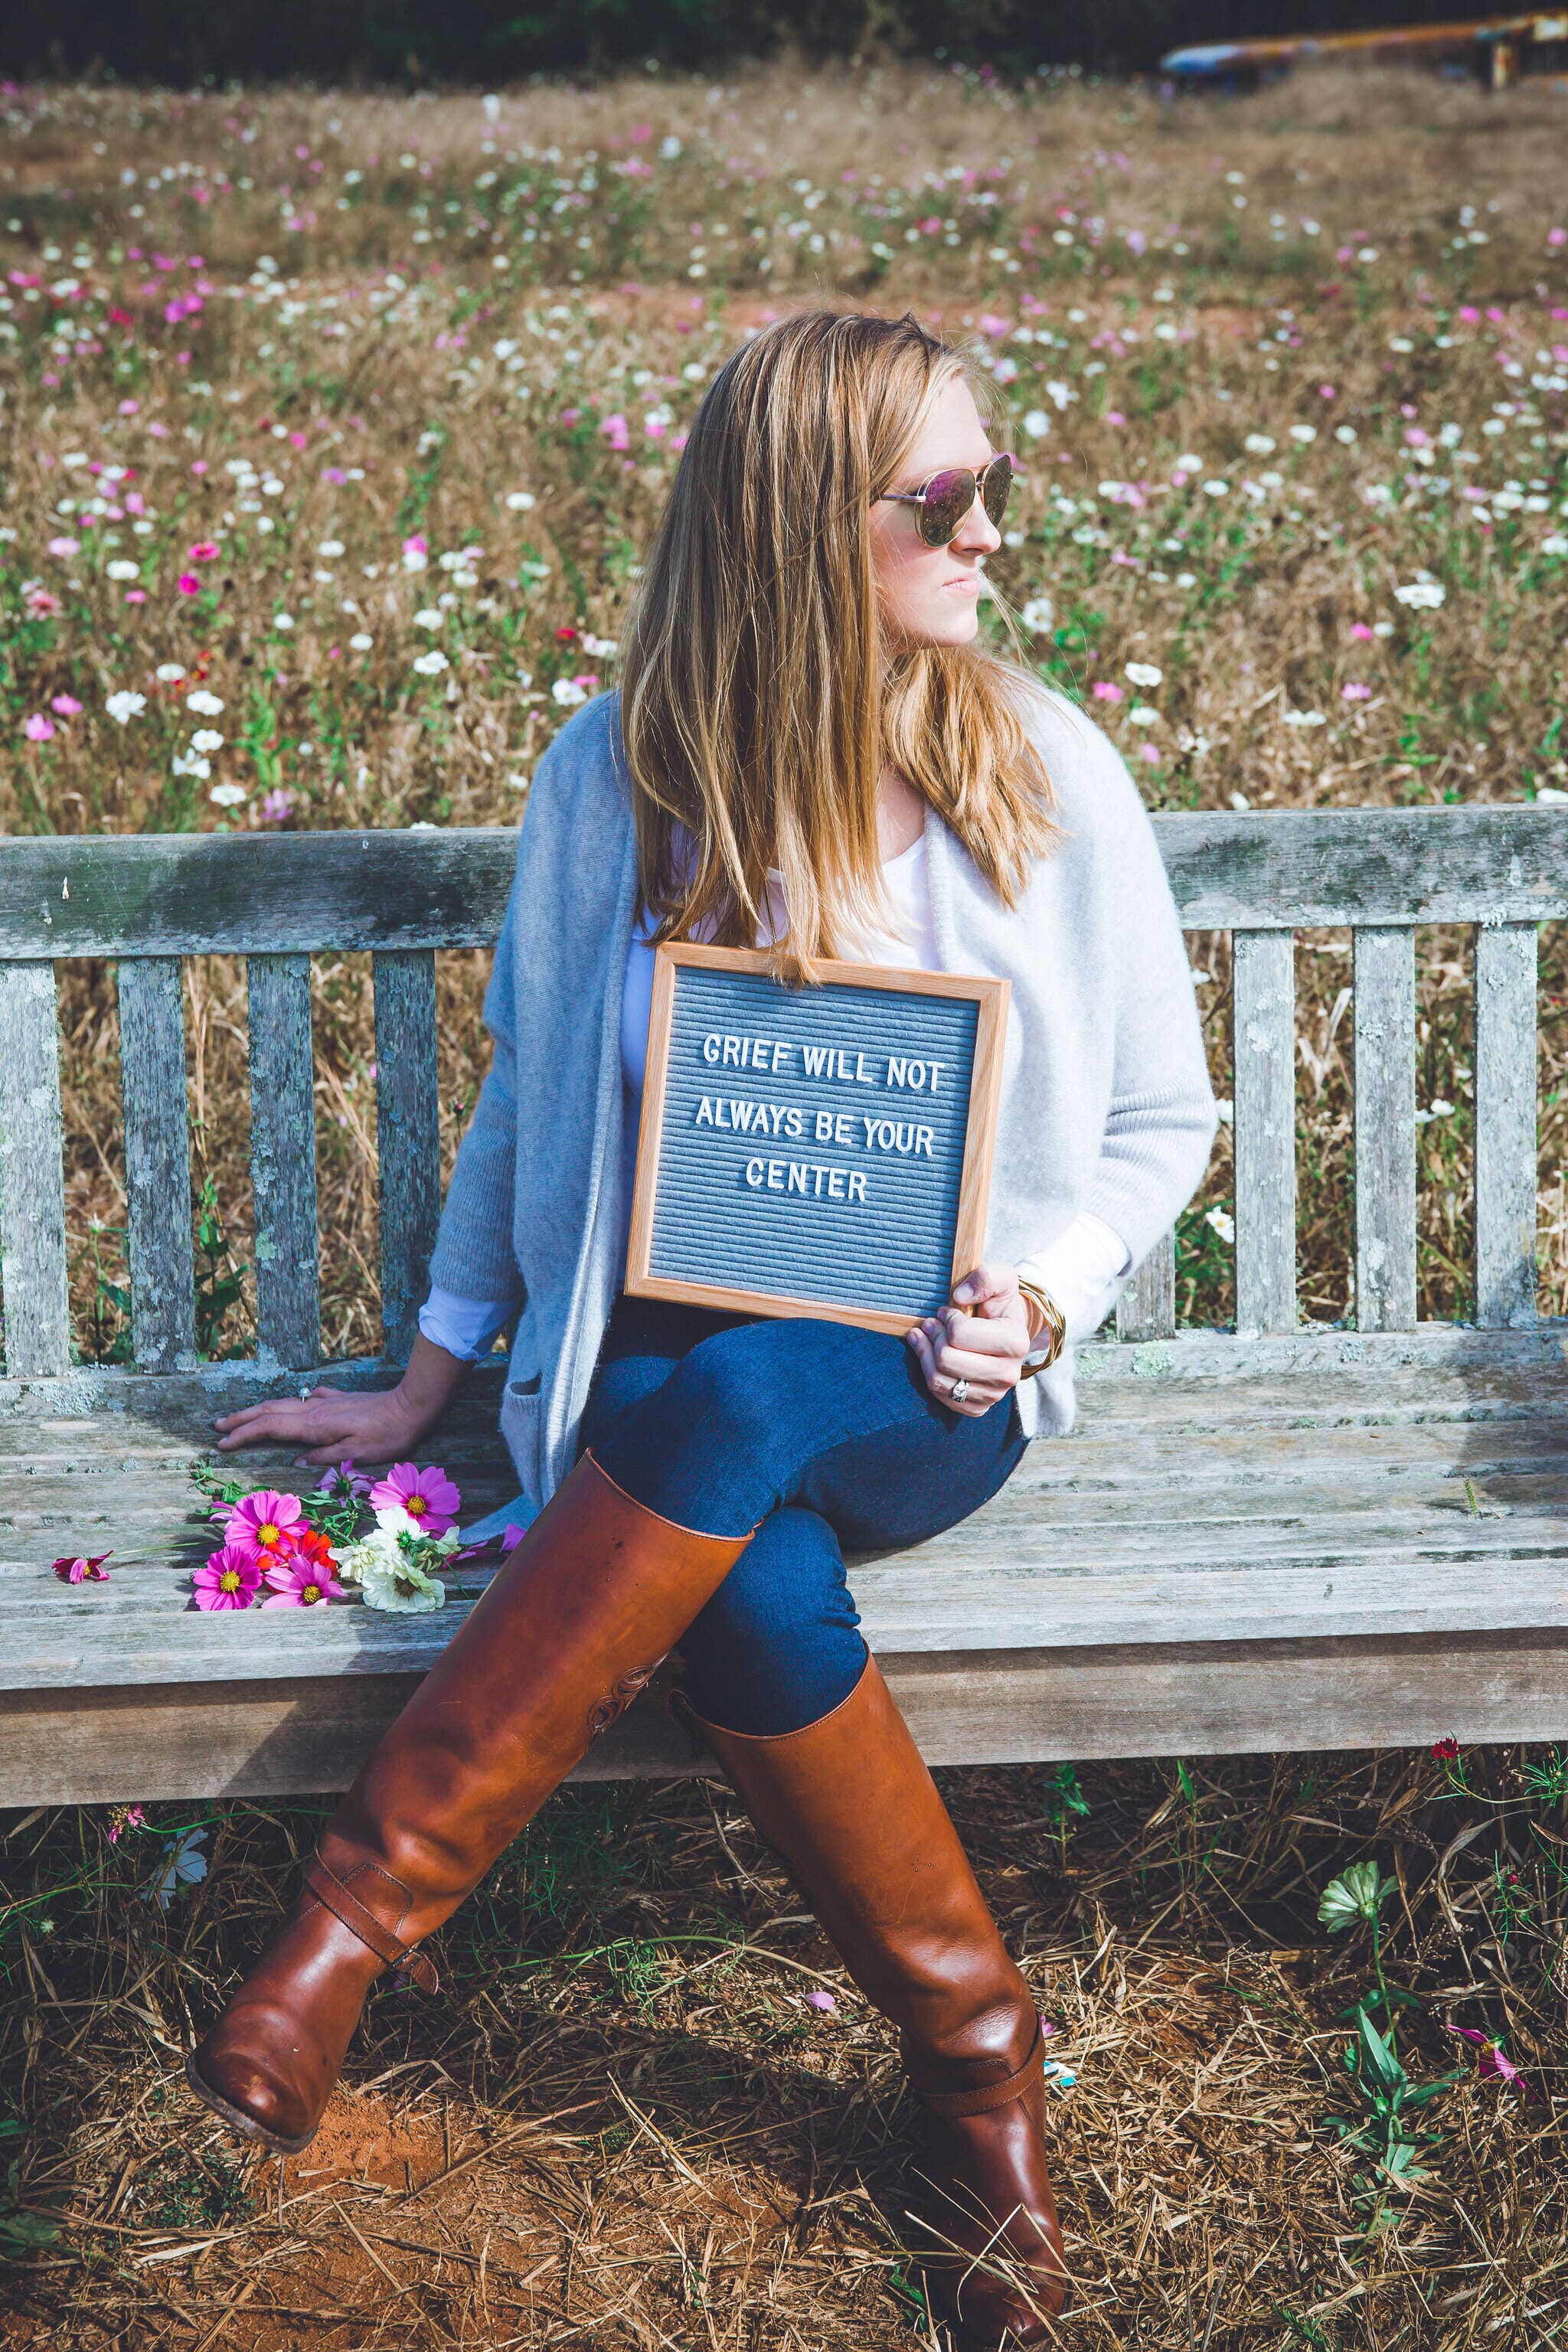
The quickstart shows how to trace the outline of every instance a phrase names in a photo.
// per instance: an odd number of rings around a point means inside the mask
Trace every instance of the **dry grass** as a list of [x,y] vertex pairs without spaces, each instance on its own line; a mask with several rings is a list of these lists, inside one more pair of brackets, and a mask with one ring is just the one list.
[[[529,90],[489,116],[474,100],[28,90],[0,111],[0,263],[16,273],[0,320],[5,457],[0,824],[16,831],[513,822],[574,676],[614,677],[611,641],[701,382],[745,324],[803,298],[910,304],[1017,366],[997,393],[1030,475],[998,579],[1018,608],[1048,596],[1035,657],[1105,720],[1157,806],[1513,800],[1563,786],[1563,92],[1531,86],[1503,99],[1386,75],[1304,77],[1256,100],[1163,110],[1141,94],[895,74]],[[560,1799],[447,1933],[448,2001],[382,1994],[322,2144],[289,2165],[241,2165],[178,2088],[179,2053],[255,1945],[312,1822],[309,1807],[157,1810],[160,1837],[207,1824],[217,1878],[160,1913],[136,1897],[153,1844],[85,1812],[20,1822],[7,1839],[0,2081],[28,2127],[18,2195],[65,2225],[5,2290],[12,2340],[60,2347],[647,2345],[753,2352],[921,2341],[898,2251],[901,2098],[892,2053],[729,1802],[699,1787]],[[1062,2340],[1161,2351],[1552,2345],[1568,2321],[1558,2126],[1563,1808],[1502,1756],[1469,1759],[1470,1797],[1433,1765],[1350,1759],[1086,1771],[1087,1817],[1039,1770],[949,1775],[954,1808],[1079,2080],[1053,2104],[1079,2310]],[[1365,1943],[1329,1943],[1314,1919],[1321,1883],[1363,1853],[1395,1872],[1390,1969],[1422,2001],[1403,2028],[1419,2080],[1449,2062],[1448,2019],[1504,2032],[1536,2095],[1479,2081],[1436,2102],[1426,2180],[1385,2196],[1323,2121],[1349,2111],[1341,2011],[1368,1980]],[[332,1349],[375,1345],[373,1043],[361,959],[316,971],[323,1297]],[[64,985],[75,1296],[84,1354],[120,1345],[121,1171],[112,976],[82,967]],[[1330,1319],[1348,1310],[1346,940],[1300,943],[1303,1311]],[[1454,1103],[1422,1129],[1422,1311],[1462,1310],[1468,1286],[1468,941],[1423,934],[1421,1104]],[[229,1263],[249,1257],[243,969],[216,960],[189,970],[193,1110]],[[1542,1254],[1551,1304],[1567,1297],[1562,947],[1543,941]],[[483,1070],[479,958],[442,968],[441,1067],[448,1152]],[[1224,1319],[1229,1254],[1196,1213],[1184,1225],[1183,1312]],[[1224,941],[1194,940],[1218,1085],[1229,1093],[1228,968]],[[226,736],[205,775],[174,772],[200,722]],[[1425,571],[1446,589],[1439,612],[1410,611],[1392,593]],[[815,1970],[838,1988],[828,2017],[803,2005]],[[246,1299],[208,1338],[246,1349]],[[166,321],[171,286],[201,292],[201,310]],[[1204,1204],[1230,1202],[1223,1139]],[[184,709],[195,683],[223,698],[216,720]]]

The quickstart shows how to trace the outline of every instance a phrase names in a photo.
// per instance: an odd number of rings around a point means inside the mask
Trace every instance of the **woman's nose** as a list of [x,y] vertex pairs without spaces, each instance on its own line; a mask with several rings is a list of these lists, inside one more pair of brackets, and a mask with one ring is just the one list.
[[991,520],[977,491],[969,513],[952,544],[963,551],[989,555],[1003,544],[1001,534]]

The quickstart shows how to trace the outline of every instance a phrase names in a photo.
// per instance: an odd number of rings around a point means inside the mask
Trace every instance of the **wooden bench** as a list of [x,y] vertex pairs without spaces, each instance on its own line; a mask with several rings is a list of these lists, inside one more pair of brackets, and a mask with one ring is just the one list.
[[[1568,1736],[1568,1326],[1535,1320],[1536,926],[1568,915],[1568,810],[1166,815],[1155,821],[1185,926],[1234,935],[1237,1331],[1174,1332],[1170,1243],[1138,1269],[1110,1335],[1081,1350],[1079,1431],[1036,1446],[997,1502],[941,1540],[855,1568],[867,1631],[930,1759],[946,1763]],[[183,1581],[206,1545],[184,1471],[209,1444],[212,1414],[315,1370],[319,1331],[309,956],[328,950],[374,953],[384,1357],[331,1368],[338,1381],[384,1382],[410,1344],[438,1213],[435,953],[494,941],[515,852],[510,831],[394,834],[9,841],[0,845],[0,1258],[6,1355],[0,1391],[0,1804],[323,1790],[341,1786],[462,1613],[402,1619],[346,1606],[310,1615],[193,1613]],[[248,958],[259,1353],[253,1363],[196,1363],[181,958],[216,951]],[[118,961],[135,1370],[73,1367],[68,1314],[54,960]],[[1352,926],[1356,1329],[1296,1328],[1293,931]],[[1474,926],[1476,1326],[1416,1325],[1415,925]],[[453,1467],[477,1516],[516,1488],[496,1440],[500,1363],[476,1370],[432,1449]],[[690,1769],[690,1748],[650,1694],[586,1766],[598,1777]],[[70,1589],[50,1576],[55,1553],[114,1547],[112,1581]]]

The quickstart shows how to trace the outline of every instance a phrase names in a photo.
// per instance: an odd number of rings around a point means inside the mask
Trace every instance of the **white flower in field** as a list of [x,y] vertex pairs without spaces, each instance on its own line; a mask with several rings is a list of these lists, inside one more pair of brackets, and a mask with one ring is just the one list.
[[1211,478],[1205,481],[1202,487],[1206,495],[1217,499],[1227,495],[1230,488],[1229,482],[1222,478]]
[[1244,446],[1248,453],[1263,456],[1271,454],[1277,446],[1275,440],[1269,436],[1256,432],[1247,436]]
[[405,572],[412,573],[421,572],[427,567],[428,560],[427,553],[418,549],[405,548],[402,555],[402,562]]
[[1542,541],[1542,551],[1547,555],[1556,557],[1568,555],[1568,535],[1554,531]]
[[605,659],[614,657],[619,651],[618,641],[601,637],[586,632],[581,641],[584,652],[592,658]]
[[320,543],[319,551],[324,558],[340,558],[346,552],[344,543],[334,539],[329,539]]
[[171,761],[172,772],[177,776],[189,775],[204,781],[211,772],[211,761],[194,750],[176,753]]
[[437,648],[432,648],[415,658],[412,667],[418,676],[437,677],[450,667],[447,655]]
[[1560,805],[1568,804],[1568,793],[1555,787],[1541,785],[1536,787],[1535,799],[1538,803]]
[[1320,711],[1312,710],[1284,709],[1281,713],[1283,723],[1302,727],[1315,727],[1326,724],[1325,715]]
[[1026,412],[1022,420],[1022,429],[1032,439],[1039,439],[1050,432],[1050,419],[1047,412],[1037,407]]
[[1290,438],[1303,446],[1313,443],[1317,436],[1316,427],[1308,425],[1299,424],[1291,425],[1289,429]]
[[1131,684],[1142,688],[1152,688],[1163,683],[1163,670],[1156,666],[1142,662],[1131,662],[1125,665],[1124,675]]
[[1039,635],[1049,631],[1054,626],[1054,605],[1050,597],[1041,596],[1031,599],[1022,609],[1018,616],[1022,626],[1032,635]]
[[1217,1118],[1222,1125],[1232,1125],[1234,1120],[1234,1101],[1230,1098],[1216,1098],[1215,1107]]
[[211,753],[222,747],[225,740],[223,734],[211,729],[197,730],[192,738],[193,747],[198,753]]
[[1394,592],[1396,601],[1412,610],[1436,610],[1445,603],[1446,590],[1439,583],[1419,580],[1397,587]]
[[504,338],[492,342],[492,353],[499,359],[505,360],[512,356],[518,348],[516,341],[510,339]]
[[222,698],[204,688],[198,688],[186,698],[186,708],[188,711],[204,718],[216,717],[223,711],[225,705]]
[[349,646],[352,650],[362,653],[369,651],[373,647],[374,638],[368,634],[362,631],[357,633],[349,639]]
[[209,801],[223,808],[230,808],[242,804],[247,798],[246,788],[237,783],[226,782],[213,787],[209,793]]
[[574,707],[584,703],[588,698],[585,689],[571,678],[560,678],[552,687],[552,698],[555,703],[563,707]]
[[505,502],[509,509],[515,511],[526,511],[532,509],[537,502],[534,494],[527,490],[517,490],[507,495]]
[[291,631],[296,625],[294,618],[290,614],[279,612],[274,615],[273,626],[281,631]]
[[659,153],[663,160],[671,161],[678,159],[682,151],[680,140],[673,135],[667,135],[660,142]]
[[444,625],[444,614],[437,609],[431,607],[419,609],[413,617],[415,625],[428,629],[437,629]]
[[121,689],[107,697],[105,706],[109,715],[122,726],[133,716],[139,715],[147,707],[144,695],[127,689]]
[[1235,1240],[1235,1225],[1233,1217],[1222,1208],[1215,1207],[1205,1212],[1204,1221],[1226,1244],[1233,1244]]
[[1153,707],[1144,704],[1138,704],[1131,707],[1129,712],[1130,722],[1140,727],[1147,728],[1160,723],[1160,713]]
[[106,576],[112,581],[122,582],[137,579],[140,567],[133,562],[121,559],[110,562],[106,567]]
[[1342,425],[1335,428],[1334,438],[1344,446],[1353,446],[1357,441],[1358,436],[1354,428],[1347,425]]
[[159,682],[168,684],[176,682],[185,677],[186,672],[183,665],[172,662],[159,665],[154,674]]

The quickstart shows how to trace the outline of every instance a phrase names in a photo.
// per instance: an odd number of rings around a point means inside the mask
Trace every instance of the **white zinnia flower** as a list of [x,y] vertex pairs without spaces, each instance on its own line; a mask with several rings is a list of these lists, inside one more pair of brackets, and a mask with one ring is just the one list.
[[447,656],[437,648],[432,648],[415,658],[412,667],[416,674],[428,677],[437,676],[450,667]]
[[221,733],[209,728],[203,728],[195,733],[192,740],[194,749],[199,753],[210,753],[222,747],[225,738]]
[[1124,667],[1124,675],[1131,685],[1144,688],[1152,688],[1163,682],[1163,670],[1154,665],[1140,662],[1131,662]]
[[119,582],[130,581],[138,577],[139,566],[133,562],[121,559],[111,562],[106,566],[106,575],[109,579]]
[[1019,614],[1020,625],[1032,635],[1043,634],[1050,630],[1054,624],[1054,606],[1051,598],[1041,596],[1030,600],[1022,609]]
[[368,634],[363,631],[357,633],[349,639],[350,649],[362,653],[369,651],[373,647],[374,638]]
[[[225,705],[222,698],[204,688],[199,688],[187,697],[186,707],[190,712],[202,717],[216,717],[223,711]],[[160,677],[164,674],[160,670]]]
[[552,698],[560,706],[572,707],[584,703],[588,698],[585,689],[575,683],[574,679],[563,678],[556,680],[552,688]]
[[107,698],[105,706],[109,715],[123,726],[131,718],[141,713],[146,708],[146,698],[140,693],[126,689],[121,689],[110,694]]
[[1446,589],[1436,582],[1418,581],[1398,586],[1394,591],[1396,601],[1409,608],[1418,610],[1436,610],[1445,603]]

